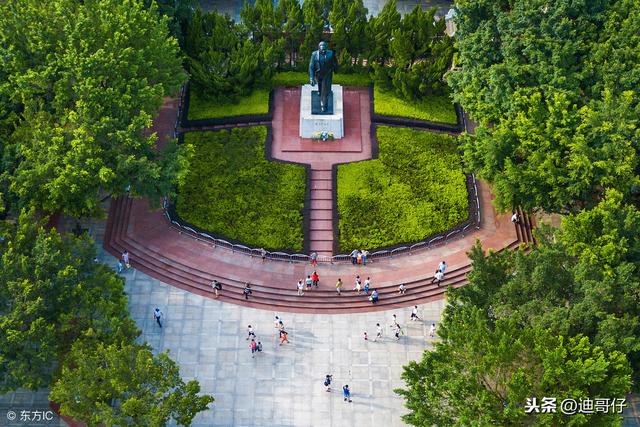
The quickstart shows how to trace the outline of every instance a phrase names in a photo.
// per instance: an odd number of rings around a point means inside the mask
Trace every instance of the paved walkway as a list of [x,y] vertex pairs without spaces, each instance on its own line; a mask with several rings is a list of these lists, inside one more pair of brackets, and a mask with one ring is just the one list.
[[[160,282],[138,271],[132,270],[125,274],[131,314],[143,332],[142,338],[159,351],[169,350],[172,357],[178,361],[184,379],[198,378],[204,392],[212,394],[216,399],[211,409],[195,418],[194,426],[352,426],[356,425],[389,427],[405,425],[399,417],[405,412],[402,399],[393,393],[393,389],[404,385],[400,378],[402,366],[411,360],[419,360],[424,348],[430,348],[434,338],[428,338],[429,323],[439,321],[444,300],[420,306],[422,322],[409,322],[410,309],[395,310],[407,334],[396,342],[389,327],[392,312],[337,315],[278,313],[236,306],[199,296]],[[246,338],[246,328],[250,323],[253,327],[265,350],[252,359]],[[280,314],[290,335],[290,343],[279,347],[274,322],[275,314]],[[363,331],[374,339],[377,321],[384,325],[385,335],[381,342],[363,341]],[[152,309],[159,306],[167,317],[161,330],[152,318]],[[352,391],[353,404],[342,402],[341,386],[348,383]],[[330,394],[325,391],[322,382],[327,373],[334,375],[334,388]],[[113,257],[102,255],[104,261],[114,263]]]

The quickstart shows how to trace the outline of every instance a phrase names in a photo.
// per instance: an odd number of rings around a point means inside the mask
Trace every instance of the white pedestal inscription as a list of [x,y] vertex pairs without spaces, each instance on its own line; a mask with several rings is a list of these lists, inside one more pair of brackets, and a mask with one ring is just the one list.
[[329,115],[313,115],[311,112],[311,94],[312,90],[318,90],[318,86],[313,86],[307,84],[302,86],[300,110],[300,126],[299,135],[303,138],[311,138],[315,133],[324,132],[332,133],[335,139],[344,138],[343,96],[342,86],[338,85],[332,85],[333,99],[333,114]]

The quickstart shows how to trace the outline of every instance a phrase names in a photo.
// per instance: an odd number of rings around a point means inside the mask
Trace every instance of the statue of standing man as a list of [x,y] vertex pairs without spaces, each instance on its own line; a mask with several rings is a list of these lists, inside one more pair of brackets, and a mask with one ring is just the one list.
[[327,105],[329,100],[329,96],[331,92],[332,79],[332,75],[337,66],[337,61],[333,51],[327,49],[327,42],[321,41],[318,46],[318,49],[312,53],[309,65],[309,73],[310,83],[313,87],[317,83],[319,87],[320,104],[322,113],[327,112]]

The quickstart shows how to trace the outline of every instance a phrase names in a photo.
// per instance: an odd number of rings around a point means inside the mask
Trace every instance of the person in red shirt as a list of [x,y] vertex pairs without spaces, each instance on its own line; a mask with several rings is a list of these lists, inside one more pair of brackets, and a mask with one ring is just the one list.
[[313,285],[318,289],[319,277],[316,271],[313,271],[311,278],[312,280]]

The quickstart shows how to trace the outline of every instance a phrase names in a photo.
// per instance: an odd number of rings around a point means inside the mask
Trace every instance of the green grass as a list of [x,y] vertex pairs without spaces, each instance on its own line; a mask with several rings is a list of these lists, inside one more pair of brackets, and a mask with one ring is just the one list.
[[[272,80],[273,87],[282,86],[289,86],[291,87],[300,86],[308,83],[309,77],[306,72],[289,71],[285,72],[280,72],[275,75]],[[370,76],[367,74],[345,74],[335,73],[333,76],[333,84],[336,84],[346,86],[368,86],[371,82]]]
[[191,86],[190,99],[188,115],[188,120],[195,120],[238,116],[247,115],[267,114],[269,106],[269,90],[263,89],[253,91],[251,95],[240,98],[236,103],[218,103],[215,99],[203,97]]
[[398,117],[404,117],[422,120],[455,124],[457,123],[457,119],[453,103],[448,95],[438,96],[432,96],[416,101],[410,101],[400,98],[389,92],[382,91],[374,87],[374,110],[375,114]]
[[189,156],[189,167],[180,182],[177,200],[177,211],[182,219],[208,231],[240,241],[249,246],[298,251],[302,250],[303,237],[301,212],[304,202],[306,179],[306,172],[303,166],[265,160],[266,127],[253,127],[211,132],[192,132],[184,134]]
[[390,127],[378,127],[379,159],[338,166],[337,191],[337,202],[339,218],[339,246],[341,252],[349,252],[355,248],[366,249],[420,241],[427,237],[447,230],[467,219],[468,215],[468,198],[461,161],[455,138],[444,134]]

